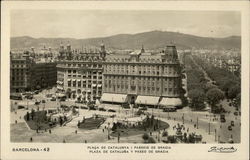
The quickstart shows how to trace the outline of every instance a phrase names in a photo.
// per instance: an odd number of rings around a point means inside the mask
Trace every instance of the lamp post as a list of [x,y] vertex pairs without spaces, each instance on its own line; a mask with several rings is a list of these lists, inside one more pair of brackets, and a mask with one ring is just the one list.
[[184,114],[183,112],[182,121],[183,119],[183,125],[184,123]]
[[197,130],[198,128],[198,115],[197,117]]
[[110,122],[108,122],[108,123],[108,141],[110,138],[109,132]]
[[216,140],[216,136],[217,132],[216,134],[217,130],[215,128],[215,142]]
[[208,130],[208,134],[210,135],[210,121],[208,125],[209,125],[208,128],[209,126]]

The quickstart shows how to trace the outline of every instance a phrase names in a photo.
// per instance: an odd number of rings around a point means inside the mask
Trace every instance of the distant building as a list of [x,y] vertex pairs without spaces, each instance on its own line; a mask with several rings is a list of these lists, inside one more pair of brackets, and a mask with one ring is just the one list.
[[46,61],[40,62],[35,60],[35,56],[33,52],[26,51],[22,54],[18,54],[14,55],[10,52],[10,86],[11,92],[20,92],[34,90],[48,87],[53,86],[56,84],[56,75],[57,77],[56,70],[56,63],[54,62]]
[[[129,54],[119,55],[111,54],[113,55],[107,55],[106,59],[103,63],[103,80],[102,82],[103,86],[102,90],[103,94],[101,100],[101,101],[105,102],[114,103],[133,103],[145,105],[152,105],[154,106],[160,104],[165,105],[181,105],[181,100],[180,102],[182,84],[181,77],[181,69],[180,64],[175,46],[171,45],[166,47],[163,51],[157,54],[152,54],[145,52],[144,48],[142,47],[141,51],[136,51]],[[171,104],[167,104],[170,100],[166,100],[166,98],[172,98],[171,101]]]
[[65,49],[62,43],[60,46],[58,59],[57,70],[57,87],[59,91],[66,93],[68,97],[85,101],[95,100],[101,97],[102,93],[102,74],[103,68],[102,64],[105,59],[106,53],[105,47],[102,43],[101,49],[89,50],[72,50],[70,44],[67,45]]

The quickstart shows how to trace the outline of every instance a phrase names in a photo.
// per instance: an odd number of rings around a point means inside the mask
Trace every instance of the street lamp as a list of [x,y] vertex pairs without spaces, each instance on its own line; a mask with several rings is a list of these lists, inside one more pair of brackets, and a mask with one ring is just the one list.
[[108,122],[108,123],[108,141],[110,138],[109,132],[110,122]]
[[198,128],[198,115],[197,117],[197,130]]

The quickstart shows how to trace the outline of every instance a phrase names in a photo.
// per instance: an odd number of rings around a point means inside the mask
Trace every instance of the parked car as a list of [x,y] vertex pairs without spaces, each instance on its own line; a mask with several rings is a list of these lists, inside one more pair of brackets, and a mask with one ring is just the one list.
[[237,116],[239,115],[238,112],[234,112],[234,115]]
[[139,107],[139,110],[145,110],[143,111],[147,110],[147,107]]
[[34,90],[34,94],[39,94],[39,90],[36,90],[35,92]]
[[92,106],[89,106],[89,110],[97,110],[97,109],[94,105],[90,105]]
[[70,106],[73,108],[79,109],[79,106]]
[[21,105],[20,105],[16,108],[19,109],[24,109],[25,107]]
[[81,106],[81,109],[88,109],[88,107],[86,106]]
[[56,101],[56,99],[57,98],[53,97],[52,96],[51,101]]
[[29,99],[33,99],[33,95],[26,95],[25,98]]
[[105,111],[107,110],[103,108],[99,108],[99,111]]
[[46,101],[44,100],[42,100],[42,103],[46,103]]
[[108,112],[116,112],[116,111],[112,109],[108,109]]

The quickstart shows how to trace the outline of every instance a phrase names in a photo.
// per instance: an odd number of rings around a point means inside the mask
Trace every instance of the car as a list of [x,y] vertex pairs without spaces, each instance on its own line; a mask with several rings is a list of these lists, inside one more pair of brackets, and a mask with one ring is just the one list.
[[108,109],[108,112],[116,112],[116,111],[112,109]]
[[24,109],[25,107],[21,105],[20,105],[16,108],[19,109]]
[[79,109],[79,106],[73,106],[73,105],[70,107],[74,108]]
[[41,102],[42,101],[37,101],[36,100],[35,105],[39,105]]
[[230,131],[232,131],[232,126],[230,124],[228,127],[229,132]]
[[231,121],[231,126],[234,126],[234,121]]
[[85,106],[81,106],[81,109],[87,109],[89,108]]
[[42,100],[42,103],[46,103],[46,101],[44,100]]
[[222,123],[226,122],[226,119],[225,118],[221,118],[220,120]]
[[147,107],[139,107],[139,110],[145,110],[143,111],[147,110]]
[[97,109],[100,111],[106,111],[106,109],[102,108]]
[[234,115],[237,116],[239,115],[238,112],[234,112]]
[[95,106],[89,106],[89,110],[97,110]]
[[34,94],[39,94],[39,90],[36,90],[35,92],[34,90]]
[[25,98],[29,99],[33,99],[33,96],[31,95],[26,95]]
[[57,98],[53,97],[52,96],[51,101],[56,101],[56,99]]

